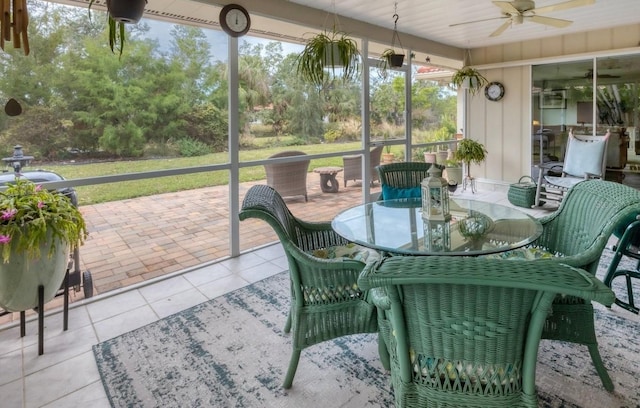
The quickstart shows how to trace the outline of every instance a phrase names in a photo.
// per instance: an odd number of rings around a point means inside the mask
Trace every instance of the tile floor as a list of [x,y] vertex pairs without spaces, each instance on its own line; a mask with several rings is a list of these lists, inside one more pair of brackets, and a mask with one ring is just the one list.
[[[27,322],[27,336],[21,339],[15,322],[0,326],[0,406],[5,408],[66,407],[79,407],[106,408],[110,406],[102,385],[91,347],[95,344],[145,325],[167,316],[288,269],[282,246],[276,244],[259,248],[238,257],[175,273],[71,304],[68,331],[62,332],[62,315],[55,311],[45,317],[45,330],[44,355],[37,356],[37,324],[34,320]],[[504,192],[480,192],[472,196],[468,191],[454,195],[509,205]],[[527,210],[534,216],[549,213],[546,209]]]

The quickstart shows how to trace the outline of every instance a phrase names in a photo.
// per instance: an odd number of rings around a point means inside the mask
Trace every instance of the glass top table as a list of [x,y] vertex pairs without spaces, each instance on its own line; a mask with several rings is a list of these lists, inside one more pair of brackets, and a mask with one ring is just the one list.
[[348,209],[338,214],[332,221],[332,228],[345,239],[366,247],[395,254],[414,255],[464,255],[471,256],[502,252],[527,245],[540,236],[543,229],[541,223],[533,217],[515,208],[487,202],[454,198],[450,198],[450,208],[451,218],[449,222],[422,219],[421,199],[407,199],[380,201],[361,205]]

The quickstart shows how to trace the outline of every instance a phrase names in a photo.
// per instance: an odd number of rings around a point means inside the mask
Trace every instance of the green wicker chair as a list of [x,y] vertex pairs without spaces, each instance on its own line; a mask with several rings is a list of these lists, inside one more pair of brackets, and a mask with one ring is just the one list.
[[521,262],[475,257],[390,257],[366,266],[357,282],[361,288],[371,290],[372,300],[378,307],[380,332],[387,340],[391,363],[391,379],[397,408],[412,407],[536,407],[535,372],[538,348],[545,320],[557,292],[610,305],[615,297],[612,291],[590,273],[552,261]]
[[[543,233],[532,245],[541,247],[550,252],[561,254],[555,261],[579,267],[595,275],[601,254],[614,230],[622,222],[640,213],[640,191],[621,184],[600,180],[591,180],[578,183],[568,191],[556,211],[540,219],[543,226]],[[582,344],[587,346],[596,369],[606,390],[612,391],[614,387],[600,356],[594,325],[593,308],[590,302],[570,296],[558,296],[553,303],[553,313],[549,316],[545,325],[542,337],[546,339],[559,340]]]
[[312,251],[348,244],[348,242],[334,232],[329,222],[316,223],[306,222],[293,216],[280,195],[271,187],[264,185],[255,185],[248,190],[239,215],[240,219],[256,218],[266,221],[275,231],[284,248],[288,260],[291,288],[291,306],[284,332],[292,332],[292,342],[293,350],[283,387],[290,388],[292,384],[302,350],[307,347],[342,336],[359,333],[377,333],[376,308],[366,300],[367,293],[357,287],[357,277],[366,264],[354,259],[343,258],[327,259],[319,258],[312,255]]
[[[377,172],[380,183],[383,189],[387,186],[396,189],[403,189],[420,188],[421,182],[428,176],[428,171],[432,165],[437,166],[440,170],[444,170],[444,166],[436,164],[421,162],[400,162],[388,164],[380,165],[375,168]],[[382,194],[380,199],[383,199]]]

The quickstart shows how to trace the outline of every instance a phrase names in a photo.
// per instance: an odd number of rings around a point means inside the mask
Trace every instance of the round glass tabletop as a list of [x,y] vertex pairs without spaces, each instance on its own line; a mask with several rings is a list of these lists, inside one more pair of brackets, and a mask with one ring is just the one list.
[[451,221],[436,221],[423,218],[420,199],[387,200],[364,204],[346,210],[338,214],[332,222],[333,229],[340,235],[348,240],[363,246],[396,254],[415,255],[480,255],[501,252],[527,245],[540,236],[543,229],[541,223],[533,217],[515,208],[488,202],[454,198],[450,198]]

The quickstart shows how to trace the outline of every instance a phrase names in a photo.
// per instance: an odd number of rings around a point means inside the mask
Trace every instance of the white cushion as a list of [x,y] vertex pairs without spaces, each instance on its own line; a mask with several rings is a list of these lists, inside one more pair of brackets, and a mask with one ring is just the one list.
[[572,187],[576,184],[584,180],[583,178],[569,177],[562,177],[548,176],[544,176],[546,182],[552,185],[557,186],[568,189]]
[[570,135],[568,150],[565,159],[563,170],[567,174],[578,177],[585,177],[586,173],[602,176],[602,162],[604,159],[606,144],[606,140],[593,142],[580,140]]

